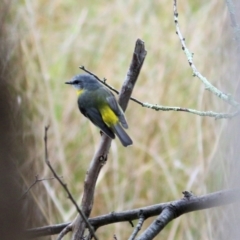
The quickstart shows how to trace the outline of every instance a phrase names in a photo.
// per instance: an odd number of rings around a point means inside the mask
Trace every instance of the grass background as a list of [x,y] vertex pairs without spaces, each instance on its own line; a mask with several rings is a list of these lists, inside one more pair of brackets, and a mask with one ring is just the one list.
[[[83,65],[101,78],[106,78],[109,84],[119,90],[127,72],[137,37],[144,41],[148,53],[132,96],[144,102],[190,108],[225,112],[231,110],[226,104],[205,90],[199,79],[193,77],[175,31],[172,1],[163,0],[143,1],[101,1],[26,0],[14,2],[10,9],[11,17],[8,30],[10,38],[15,40],[16,44],[11,57],[18,56],[19,72],[14,83],[9,83],[14,90],[19,116],[23,117],[24,142],[28,149],[28,160],[17,165],[24,183],[23,190],[34,181],[36,174],[41,178],[52,176],[44,161],[44,153],[43,142],[44,126],[50,124],[49,137],[49,149],[50,159],[58,174],[62,176],[76,200],[80,203],[84,178],[94,151],[96,150],[100,139],[99,130],[80,114],[77,107],[75,90],[63,84],[74,75],[82,72],[77,67]],[[140,207],[181,198],[183,190],[191,190],[197,195],[219,190],[227,183],[227,154],[229,146],[223,137],[229,124],[228,120],[216,120],[178,112],[158,112],[143,108],[130,101],[126,114],[130,128],[128,132],[135,145],[124,149],[118,140],[113,141],[108,160],[101,173],[97,185],[92,216]],[[212,83],[223,91],[234,95],[238,79],[234,67],[229,60],[235,48],[228,12],[224,3],[216,0],[206,1],[187,1],[180,1],[178,6],[180,26],[188,47],[194,54],[194,62],[199,69]],[[41,182],[33,188],[24,202],[29,213],[26,225],[33,227],[64,222],[73,220],[76,214],[75,209],[58,183],[54,180]],[[214,229],[221,214],[219,209],[192,213],[175,220],[167,226],[157,239],[214,239],[223,229]],[[102,227],[97,233],[100,239],[113,239],[113,233],[120,239],[126,239],[133,230],[128,222]],[[153,219],[149,219],[144,224],[145,229]],[[49,236],[41,239],[55,239]]]

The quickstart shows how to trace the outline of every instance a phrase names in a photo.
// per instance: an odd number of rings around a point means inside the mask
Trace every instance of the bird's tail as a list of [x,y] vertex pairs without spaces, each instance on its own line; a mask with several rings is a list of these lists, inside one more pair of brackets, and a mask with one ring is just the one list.
[[117,124],[113,126],[113,129],[116,135],[117,135],[121,142],[124,147],[125,145],[125,147],[129,145],[132,145],[133,143],[131,139],[128,135],[120,125],[121,124]]

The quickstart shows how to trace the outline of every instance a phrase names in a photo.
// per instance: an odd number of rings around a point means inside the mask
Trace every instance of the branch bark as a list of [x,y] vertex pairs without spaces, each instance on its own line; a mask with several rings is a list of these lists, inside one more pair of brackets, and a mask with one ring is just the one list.
[[[155,216],[159,215],[155,221],[140,235],[138,239],[151,239],[157,234],[172,220],[186,213],[221,206],[234,203],[240,201],[240,189],[236,189],[224,190],[212,193],[197,197],[193,195],[188,192],[184,192],[184,197],[179,200],[153,205],[136,209],[129,210],[121,212],[113,212],[109,214],[104,215],[92,218],[89,219],[90,224],[96,229],[106,225],[121,222],[129,222],[140,218],[144,216],[144,219]],[[62,230],[71,223],[64,223],[60,224],[27,230],[26,234],[28,238],[33,238],[50,235],[57,234],[62,231]]]
[[189,192],[183,192],[184,198],[180,200],[169,203],[166,207],[164,207],[162,211],[158,217],[154,221],[136,240],[146,240],[153,239],[169,222],[183,214],[194,211],[206,209],[228,204],[233,203],[240,200],[240,189],[234,189],[232,190],[227,190],[214,193],[210,194],[200,197],[195,196]]

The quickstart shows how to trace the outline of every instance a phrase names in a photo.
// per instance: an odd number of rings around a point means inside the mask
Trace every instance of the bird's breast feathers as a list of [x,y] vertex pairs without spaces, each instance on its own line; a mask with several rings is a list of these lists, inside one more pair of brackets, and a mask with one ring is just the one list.
[[78,98],[84,91],[84,89],[79,89],[75,92],[77,92]]

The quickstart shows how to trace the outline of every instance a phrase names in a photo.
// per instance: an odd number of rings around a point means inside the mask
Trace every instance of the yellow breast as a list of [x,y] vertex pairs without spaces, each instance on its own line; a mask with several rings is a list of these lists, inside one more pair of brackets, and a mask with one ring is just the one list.
[[84,91],[84,89],[79,89],[76,91],[78,96],[80,96]]

